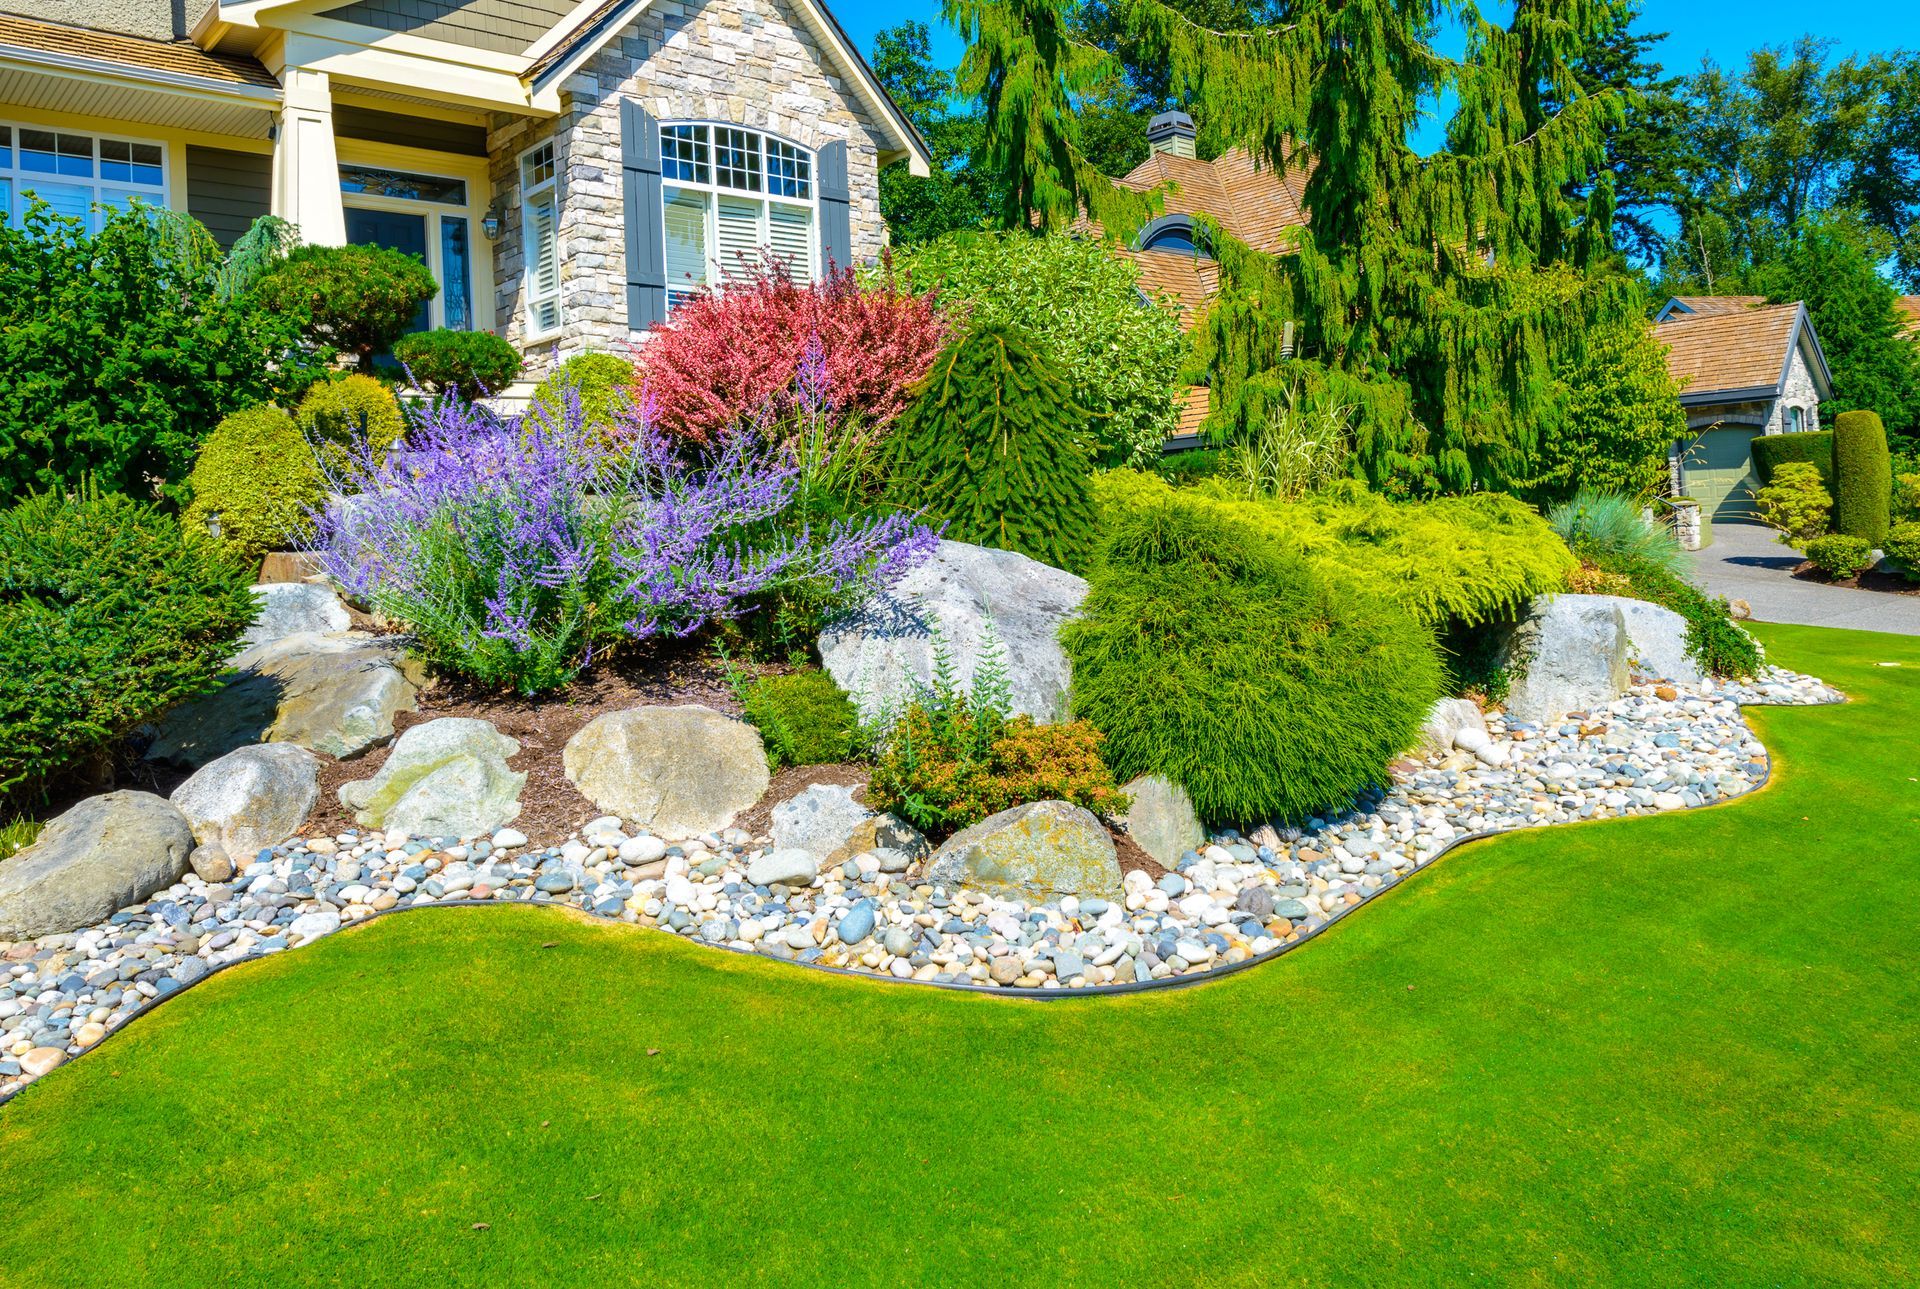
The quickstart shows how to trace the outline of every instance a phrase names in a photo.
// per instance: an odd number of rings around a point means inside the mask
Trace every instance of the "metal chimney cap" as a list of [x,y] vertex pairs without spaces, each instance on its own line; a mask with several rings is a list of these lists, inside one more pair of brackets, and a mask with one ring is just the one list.
[[1157,114],[1150,119],[1147,129],[1149,136],[1161,133],[1181,133],[1192,135],[1197,131],[1192,117],[1184,111],[1178,109]]

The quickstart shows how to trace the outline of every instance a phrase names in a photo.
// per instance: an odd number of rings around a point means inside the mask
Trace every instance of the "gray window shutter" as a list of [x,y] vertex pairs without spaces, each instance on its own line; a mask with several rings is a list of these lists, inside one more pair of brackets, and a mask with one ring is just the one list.
[[827,265],[843,270],[854,264],[851,241],[848,151],[845,141],[835,141],[827,144],[818,151],[817,164],[822,231],[823,273]]
[[658,121],[635,101],[621,99],[621,134],[629,328],[638,331],[666,320],[667,311],[663,234],[661,226],[662,180]]

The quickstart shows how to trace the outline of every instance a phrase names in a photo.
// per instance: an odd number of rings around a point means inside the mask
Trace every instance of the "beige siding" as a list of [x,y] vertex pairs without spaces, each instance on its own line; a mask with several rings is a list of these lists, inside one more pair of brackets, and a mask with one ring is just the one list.
[[521,54],[573,9],[571,0],[356,0],[352,3],[326,12],[324,17],[501,53]]

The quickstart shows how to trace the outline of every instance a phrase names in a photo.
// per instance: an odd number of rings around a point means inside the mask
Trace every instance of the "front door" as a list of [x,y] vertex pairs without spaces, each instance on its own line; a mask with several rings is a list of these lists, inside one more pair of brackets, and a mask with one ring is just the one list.
[[[428,264],[426,215],[348,207],[345,211],[347,239],[351,244],[379,246],[409,254]],[[424,303],[406,330],[413,332],[426,331],[430,326],[428,305]]]
[[1706,430],[1690,445],[1683,458],[1685,491],[1699,503],[1701,514],[1712,521],[1747,520],[1758,518],[1753,496],[1759,485],[1753,470],[1751,442],[1757,431],[1749,428],[1722,427]]

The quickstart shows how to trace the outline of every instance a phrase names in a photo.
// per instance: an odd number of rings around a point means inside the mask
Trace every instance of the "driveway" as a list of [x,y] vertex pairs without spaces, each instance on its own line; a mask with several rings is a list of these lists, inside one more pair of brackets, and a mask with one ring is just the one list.
[[1717,522],[1712,526],[1713,545],[1691,555],[1696,577],[1712,593],[1748,602],[1755,620],[1920,635],[1920,596],[1903,596],[1802,582],[1789,576],[1803,557],[1775,541],[1773,530],[1753,523]]

